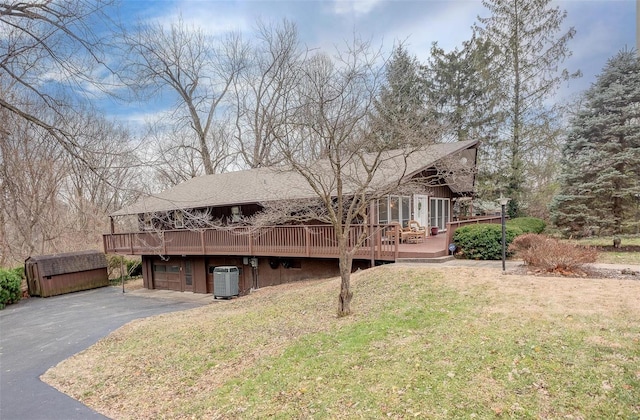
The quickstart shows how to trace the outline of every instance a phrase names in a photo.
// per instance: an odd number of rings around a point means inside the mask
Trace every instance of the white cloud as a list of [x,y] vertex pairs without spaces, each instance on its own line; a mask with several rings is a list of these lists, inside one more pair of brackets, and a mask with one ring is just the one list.
[[180,20],[181,18],[187,28],[192,28],[200,30],[209,35],[215,36],[235,31],[245,31],[249,29],[251,25],[251,20],[247,14],[233,2],[216,2],[184,0],[174,4],[169,8],[163,9],[160,14],[153,17],[147,18],[147,20],[160,24],[166,28]]
[[383,0],[334,0],[333,5],[333,9],[334,13],[339,15],[348,14],[362,15],[367,14],[373,10]]

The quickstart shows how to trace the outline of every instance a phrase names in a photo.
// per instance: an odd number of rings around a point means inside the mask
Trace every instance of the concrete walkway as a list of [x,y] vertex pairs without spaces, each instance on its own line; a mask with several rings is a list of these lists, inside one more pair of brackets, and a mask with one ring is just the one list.
[[40,381],[39,377],[47,370],[73,355],[87,348],[116,329],[134,319],[201,306],[214,301],[211,295],[188,296],[184,293],[181,298],[175,291],[171,299],[161,298],[156,290],[156,296],[148,295],[142,296],[145,292],[128,292],[123,294],[121,289],[114,287],[107,287],[99,289],[46,298],[29,298],[0,311],[0,420],[11,420],[104,419],[105,417]]

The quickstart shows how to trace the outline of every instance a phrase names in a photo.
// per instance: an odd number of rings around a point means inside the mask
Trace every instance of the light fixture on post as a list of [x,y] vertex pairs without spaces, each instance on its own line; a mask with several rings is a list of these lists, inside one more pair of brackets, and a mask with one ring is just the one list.
[[499,199],[499,203],[501,206],[501,215],[502,237],[502,267],[503,273],[506,269],[506,233],[505,212],[506,206],[509,202],[509,198],[503,197],[502,193]]

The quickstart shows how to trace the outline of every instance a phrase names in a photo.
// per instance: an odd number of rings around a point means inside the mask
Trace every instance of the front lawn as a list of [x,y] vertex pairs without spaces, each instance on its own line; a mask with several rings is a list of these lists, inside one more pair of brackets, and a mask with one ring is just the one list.
[[263,289],[249,296],[196,309],[132,322],[87,350],[49,370],[42,379],[109,417],[118,418],[389,418],[632,418],[640,416],[640,280],[571,279],[508,275],[490,268],[410,267],[386,266],[354,274],[354,316],[336,318],[338,279],[295,284]]

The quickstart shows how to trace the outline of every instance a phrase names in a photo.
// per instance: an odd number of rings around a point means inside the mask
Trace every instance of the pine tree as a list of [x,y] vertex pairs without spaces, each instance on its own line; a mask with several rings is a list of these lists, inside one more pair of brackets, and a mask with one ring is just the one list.
[[424,81],[420,74],[420,65],[416,58],[409,55],[405,47],[401,44],[394,48],[392,55],[385,68],[385,83],[382,87],[378,98],[375,102],[374,121],[379,142],[386,148],[392,149],[424,140],[424,127],[426,126],[425,95]]
[[[490,161],[495,166],[492,171],[498,181],[503,176],[506,182],[501,191],[511,198],[508,211],[512,217],[520,214],[528,182],[528,166],[544,161],[538,158],[544,150],[546,141],[553,145],[554,139],[546,128],[553,119],[550,115],[553,111],[544,103],[553,96],[562,81],[579,76],[579,72],[571,74],[565,69],[557,69],[571,53],[567,45],[576,33],[573,27],[563,34],[561,26],[567,14],[556,7],[551,7],[551,0],[483,0],[483,4],[492,15],[486,18],[479,17],[479,24],[473,29],[479,38],[484,38],[501,51],[495,58],[494,72],[499,88],[496,92],[503,118],[502,127],[496,132],[495,141],[488,145],[492,154]],[[484,166],[490,162],[479,162]]]
[[585,93],[582,107],[573,121],[565,147],[561,178],[561,192],[554,200],[551,207],[552,221],[567,233],[576,234],[637,233],[640,227],[640,60],[634,51],[621,51],[608,62],[592,87]]
[[430,59],[425,69],[426,77],[426,92],[429,103],[433,105],[434,118],[445,128],[445,136],[455,141],[462,141],[471,139],[484,140],[491,133],[498,118],[495,108],[494,79],[490,77],[492,54],[496,51],[489,43],[474,39],[464,42],[461,49],[456,48],[447,53],[435,43],[432,45]]

